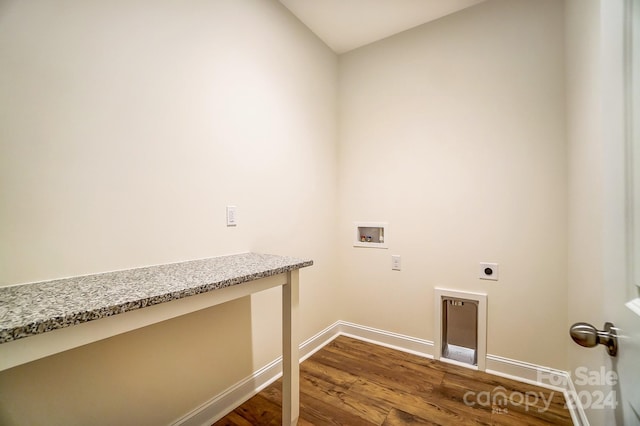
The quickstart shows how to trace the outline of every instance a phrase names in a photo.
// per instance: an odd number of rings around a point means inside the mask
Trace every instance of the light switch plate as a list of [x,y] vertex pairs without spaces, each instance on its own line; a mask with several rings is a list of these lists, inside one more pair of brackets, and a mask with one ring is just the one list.
[[229,227],[233,227],[237,226],[237,207],[235,206],[227,206],[226,209],[226,216],[227,226]]
[[399,271],[401,270],[401,259],[400,255],[393,255],[391,256],[392,260],[392,270]]

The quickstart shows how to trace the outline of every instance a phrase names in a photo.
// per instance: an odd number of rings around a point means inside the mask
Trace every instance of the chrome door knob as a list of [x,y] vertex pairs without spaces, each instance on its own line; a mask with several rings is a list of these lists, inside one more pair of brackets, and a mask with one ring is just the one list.
[[579,322],[571,326],[570,331],[571,338],[578,344],[584,347],[594,347],[600,344],[605,345],[610,356],[616,356],[617,352],[617,336],[613,324],[609,322],[605,323],[604,330],[597,330],[593,325],[583,322]]

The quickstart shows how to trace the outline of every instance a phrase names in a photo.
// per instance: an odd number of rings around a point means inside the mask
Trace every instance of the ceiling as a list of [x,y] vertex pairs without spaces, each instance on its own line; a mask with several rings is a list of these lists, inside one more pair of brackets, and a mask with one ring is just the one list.
[[339,54],[382,39],[479,3],[485,0],[280,0],[283,4],[333,50]]

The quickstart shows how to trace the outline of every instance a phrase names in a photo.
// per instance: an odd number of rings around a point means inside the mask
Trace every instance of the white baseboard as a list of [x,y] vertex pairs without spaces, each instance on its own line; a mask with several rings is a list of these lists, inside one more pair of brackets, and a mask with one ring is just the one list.
[[572,417],[573,422],[575,426],[590,426],[589,422],[583,407],[578,396],[575,386],[568,373],[567,372],[568,382],[568,389],[564,393],[565,399],[570,412]]
[[338,335],[344,335],[375,344],[429,358],[433,358],[433,342],[404,335],[360,325],[343,321],[339,321],[334,324],[338,331]]
[[199,406],[171,424],[173,426],[209,426],[262,390],[282,375],[282,358],[280,357],[220,394]]
[[[578,426],[589,426],[584,410],[575,396],[575,388],[568,372],[488,354],[486,358],[486,372],[495,375],[561,392],[565,395],[574,424]],[[279,378],[282,374],[282,358],[280,357],[251,375],[174,422],[171,426],[208,426],[220,419]],[[337,321],[300,345],[300,363],[337,337],[343,335],[420,356],[433,358],[434,342],[343,321]]]
[[[215,397],[204,403],[171,424],[171,426],[209,426],[217,421],[275,381],[282,376],[282,358],[281,356],[270,363]],[[339,332],[336,323],[307,340],[300,345],[300,363],[306,359],[338,336]]]
[[565,371],[553,369],[521,361],[514,360],[494,355],[487,355],[487,373],[538,386],[555,391],[562,392],[573,421],[574,425],[579,426],[590,426],[583,408],[576,396],[576,391],[573,382],[569,373]]

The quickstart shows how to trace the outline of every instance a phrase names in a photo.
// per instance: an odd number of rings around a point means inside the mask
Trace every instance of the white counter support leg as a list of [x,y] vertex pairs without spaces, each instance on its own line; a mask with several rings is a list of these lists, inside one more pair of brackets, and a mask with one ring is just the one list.
[[282,424],[287,426],[292,425],[296,425],[299,417],[299,355],[298,316],[299,290],[299,271],[295,270],[287,273],[287,284],[283,285],[282,290],[283,334],[283,381]]

